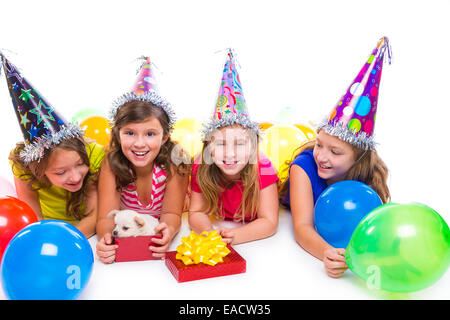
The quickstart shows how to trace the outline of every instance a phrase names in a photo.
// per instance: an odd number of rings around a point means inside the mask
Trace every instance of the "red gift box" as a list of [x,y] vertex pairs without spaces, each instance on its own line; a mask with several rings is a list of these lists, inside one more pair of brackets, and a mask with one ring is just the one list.
[[229,244],[227,248],[231,251],[227,256],[223,257],[223,262],[217,264],[213,266],[202,263],[186,265],[180,260],[176,259],[177,251],[166,252],[165,263],[172,274],[178,282],[184,282],[222,276],[242,273],[246,273],[246,260],[241,257]]
[[157,238],[161,239],[163,235],[155,235],[151,236],[140,236],[134,237],[114,238],[114,244],[118,245],[118,248],[116,250],[116,255],[115,262],[137,261],[150,260],[161,259],[159,258],[153,257],[152,252],[149,248],[149,246],[153,246],[157,247],[161,246],[151,241],[153,238]]

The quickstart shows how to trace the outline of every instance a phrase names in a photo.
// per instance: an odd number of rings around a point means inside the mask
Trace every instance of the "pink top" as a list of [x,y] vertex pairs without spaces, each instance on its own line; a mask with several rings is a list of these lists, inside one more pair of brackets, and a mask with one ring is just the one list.
[[[222,215],[229,220],[235,220],[234,215],[238,209],[242,200],[243,188],[242,180],[238,180],[230,189],[226,189],[221,194],[223,201],[223,208]],[[274,183],[279,180],[277,174],[270,161],[270,160],[260,152],[258,161],[259,175],[259,182],[261,190]],[[201,190],[197,182],[197,173],[199,164],[194,162],[192,170],[191,183],[191,188],[193,191],[201,193]],[[245,221],[251,221],[251,215],[249,212],[245,217]],[[219,208],[220,206],[220,200],[219,198]]]
[[128,209],[133,210],[141,214],[149,214],[156,218],[159,218],[161,212],[162,204],[164,196],[167,175],[165,171],[160,168],[155,164],[153,169],[152,186],[152,192],[150,201],[147,206],[143,205],[139,200],[135,185],[134,183],[131,183],[122,189],[121,196],[121,209]]

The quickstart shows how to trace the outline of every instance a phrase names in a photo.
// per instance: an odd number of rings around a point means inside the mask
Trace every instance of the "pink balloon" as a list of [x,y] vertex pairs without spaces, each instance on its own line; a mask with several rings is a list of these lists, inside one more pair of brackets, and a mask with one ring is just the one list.
[[11,182],[4,178],[0,176],[0,197],[10,196],[15,197],[17,197],[17,194],[14,186]]

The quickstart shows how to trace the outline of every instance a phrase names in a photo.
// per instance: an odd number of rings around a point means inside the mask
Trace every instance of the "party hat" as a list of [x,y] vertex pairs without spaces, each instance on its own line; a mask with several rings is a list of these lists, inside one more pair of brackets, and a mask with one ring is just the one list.
[[375,149],[374,132],[374,127],[376,116],[379,88],[385,54],[387,50],[389,65],[391,62],[391,51],[388,38],[384,37],[379,40],[378,46],[372,52],[365,64],[326,120],[318,125],[318,129],[323,129],[329,134],[336,136],[342,140],[365,150],[371,149]]
[[24,138],[25,146],[20,155],[25,164],[42,158],[45,150],[59,144],[62,140],[74,137],[81,137],[83,134],[80,128],[66,121],[53,107],[21,74],[18,70],[4,55],[0,53],[1,60],[15,112]]
[[248,128],[252,130],[259,136],[259,127],[258,123],[251,121],[249,117],[245,99],[243,93],[239,75],[237,71],[234,51],[232,49],[228,49],[226,62],[225,62],[217,101],[212,119],[208,124],[204,126],[203,133],[203,141],[208,141],[212,132],[221,127],[235,124],[239,124],[245,128]]
[[112,121],[116,115],[119,108],[126,103],[133,101],[147,101],[163,109],[166,113],[169,119],[169,124],[171,127],[176,123],[175,114],[170,104],[160,96],[153,73],[152,64],[149,57],[143,57],[140,58],[143,62],[138,71],[138,77],[131,91],[124,94],[114,102],[110,113],[110,117]]

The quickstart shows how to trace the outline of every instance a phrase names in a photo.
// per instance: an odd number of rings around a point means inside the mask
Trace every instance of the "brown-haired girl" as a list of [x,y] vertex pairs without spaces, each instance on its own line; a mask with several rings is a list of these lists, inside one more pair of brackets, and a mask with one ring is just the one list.
[[25,162],[20,155],[24,150],[25,143],[18,143],[11,153],[9,157],[13,172],[15,185],[18,198],[27,203],[40,219],[54,219],[66,221],[74,225],[88,238],[95,234],[97,207],[97,186],[98,172],[105,153],[103,147],[93,142],[88,142],[80,136],[63,140],[56,146],[46,151],[40,161]]
[[101,146],[93,142],[86,141],[79,127],[65,121],[47,101],[41,96],[6,58],[0,54],[14,108],[24,138],[24,142],[17,143],[16,147],[12,150],[9,157],[14,176],[17,196],[31,207],[39,219],[56,219],[65,221],[74,225],[87,237],[92,236],[95,232],[97,209],[97,174],[105,153]]
[[280,202],[290,208],[292,215],[295,237],[300,246],[317,258],[323,261],[326,272],[330,277],[341,277],[347,268],[344,248],[334,248],[323,239],[315,229],[314,216],[314,206],[319,196],[329,185],[344,180],[357,180],[365,183],[374,189],[384,203],[390,202],[390,193],[387,184],[388,168],[377,154],[373,137],[373,132],[377,103],[378,92],[385,50],[389,47],[387,38],[382,38],[364,66],[349,88],[347,92],[340,100],[327,119],[319,125],[317,139],[302,146],[296,151],[296,155],[289,167],[289,178],[280,188]]
[[175,121],[173,112],[169,104],[158,95],[152,87],[143,85],[154,83],[148,81],[151,76],[150,60],[146,58],[141,70],[138,80],[133,92],[126,94],[120,98],[112,112],[113,121],[110,148],[102,167],[99,179],[99,211],[97,227],[97,233],[99,241],[97,245],[97,254],[102,262],[109,263],[114,262],[116,246],[112,244],[112,238],[111,233],[114,226],[114,220],[107,214],[114,209],[130,209],[142,214],[149,214],[159,219],[160,224],[154,230],[162,234],[162,239],[153,239],[161,247],[149,246],[155,257],[163,257],[173,238],[179,230],[181,223],[181,215],[186,193],[189,175],[189,159],[184,158],[180,161],[178,152],[170,138],[170,132]]

